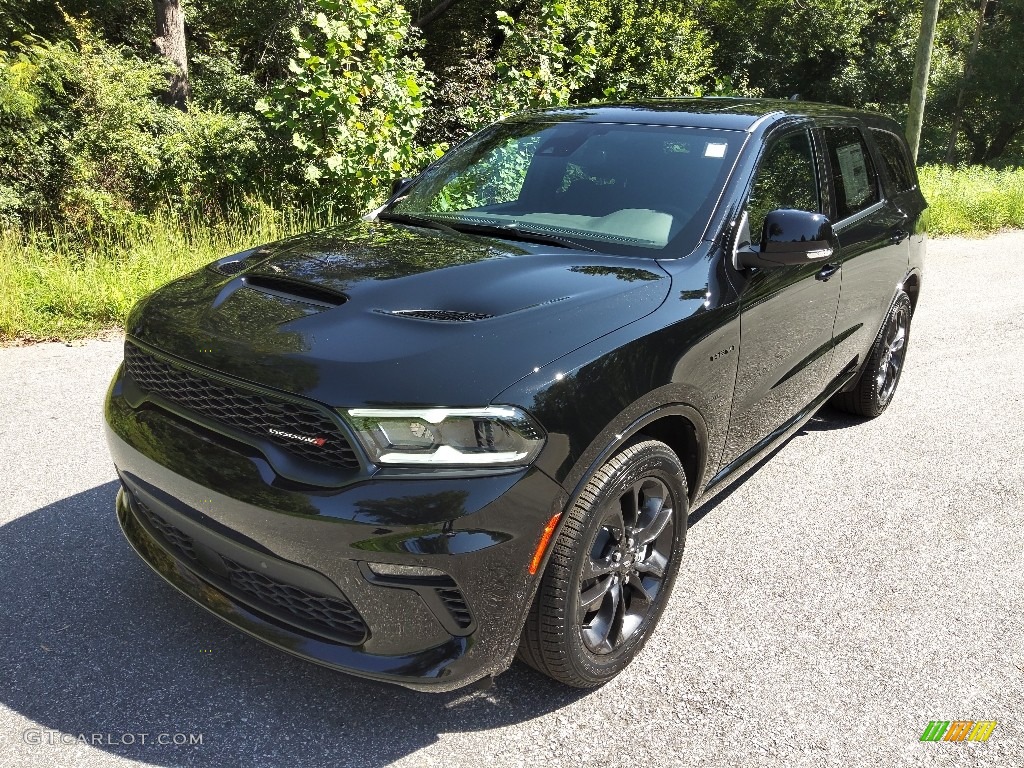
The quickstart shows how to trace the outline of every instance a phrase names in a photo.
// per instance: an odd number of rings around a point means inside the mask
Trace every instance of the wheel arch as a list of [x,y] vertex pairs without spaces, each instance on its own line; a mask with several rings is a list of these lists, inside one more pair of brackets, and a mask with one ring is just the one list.
[[536,572],[537,576],[529,597],[531,603],[534,591],[550,560],[553,542],[557,540],[566,521],[567,513],[577,501],[590,479],[610,458],[623,448],[644,438],[659,440],[671,448],[683,466],[688,494],[688,506],[692,506],[700,496],[708,470],[708,432],[704,419],[696,409],[689,405],[679,403],[665,405],[646,413],[614,433],[614,437],[587,466],[574,485],[563,506]]
[[649,438],[665,443],[677,456],[685,471],[689,500],[692,504],[696,499],[699,476],[703,469],[702,464],[705,458],[706,447],[697,436],[697,426],[683,414],[663,414],[648,422],[632,434],[632,439],[616,448],[608,458],[615,454],[623,447],[642,438]]
[[916,312],[917,303],[921,286],[921,276],[918,270],[915,269],[908,272],[901,284],[902,289],[907,293],[910,299],[912,308],[912,312]]
[[623,448],[643,437],[658,440],[669,446],[679,459],[685,471],[688,500],[691,504],[696,501],[707,470],[708,456],[708,431],[705,421],[698,411],[687,403],[668,404],[648,412],[615,432],[613,437],[587,466],[574,485],[565,507],[566,511],[571,508],[590,479],[608,460]]

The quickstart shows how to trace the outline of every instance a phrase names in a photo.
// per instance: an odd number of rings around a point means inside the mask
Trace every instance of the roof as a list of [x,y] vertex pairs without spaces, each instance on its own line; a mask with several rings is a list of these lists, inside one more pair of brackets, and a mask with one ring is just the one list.
[[786,117],[856,116],[870,123],[891,122],[885,116],[841,106],[811,102],[771,99],[728,97],[679,98],[599,103],[567,107],[557,107],[529,113],[530,117],[545,116],[564,116],[587,122],[631,123],[658,125],[669,125],[747,131],[762,118],[771,117],[771,122]]

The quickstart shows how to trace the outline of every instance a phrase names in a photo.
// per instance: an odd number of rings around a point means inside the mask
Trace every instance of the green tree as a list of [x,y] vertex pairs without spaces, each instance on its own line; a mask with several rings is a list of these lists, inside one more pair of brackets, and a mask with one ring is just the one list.
[[659,1],[624,0],[616,3],[590,2],[582,4],[581,14],[594,21],[596,28],[595,44],[598,57],[592,82],[574,95],[578,98],[637,98],[683,96],[707,90],[714,82],[716,73],[714,58],[716,47],[711,34],[687,3]]
[[72,41],[27,38],[0,52],[0,221],[6,224],[65,225],[86,235],[97,228],[145,225],[146,216],[163,207],[177,212],[215,215],[246,196],[247,188],[260,178],[256,154],[260,135],[254,117],[198,108],[186,114],[160,103],[157,97],[166,89],[167,68],[156,58],[140,59],[124,48],[106,43],[86,21],[67,19],[74,36]]
[[989,4],[995,7],[991,21],[981,34],[977,56],[966,81],[962,125],[970,145],[969,162],[974,163],[998,164],[1003,161],[1017,143],[1017,158],[1020,158],[1019,140],[1024,129],[1024,47],[1021,43],[1024,38],[1024,0],[1003,0]]
[[788,97],[796,93],[808,100],[827,100],[841,83],[850,63],[858,61],[865,53],[865,30],[871,27],[878,4],[875,0],[807,0],[797,3],[787,0],[759,0],[755,2],[740,0],[711,0],[700,6],[702,20],[716,42],[716,60],[721,74],[727,75],[744,89],[774,97]]
[[467,126],[476,128],[517,111],[565,105],[593,79],[598,58],[595,46],[596,24],[591,21],[583,21],[578,8],[566,2],[543,2],[533,13],[525,13],[516,18],[502,9],[495,13],[503,39],[494,66],[494,81],[488,95],[462,109],[460,117]]
[[304,201],[320,206],[330,204],[350,213],[360,213],[379,200],[391,179],[416,171],[434,154],[418,147],[415,138],[426,104],[426,94],[430,81],[419,58],[414,55],[419,41],[403,6],[393,0],[373,4],[365,0],[313,0],[304,25],[291,31],[296,47],[287,78],[273,85],[267,96],[255,105],[275,130],[280,141],[271,154],[280,152],[292,181]]

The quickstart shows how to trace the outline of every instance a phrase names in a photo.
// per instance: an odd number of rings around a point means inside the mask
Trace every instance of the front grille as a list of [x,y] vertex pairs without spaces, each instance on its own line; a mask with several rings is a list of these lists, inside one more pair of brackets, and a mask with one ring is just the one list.
[[[272,615],[280,615],[282,611],[300,622],[300,626],[348,644],[360,644],[366,637],[367,627],[355,608],[344,599],[314,594],[247,568],[231,559],[204,548],[207,553],[223,565],[228,584],[248,596],[254,607]],[[195,540],[167,521],[133,496],[133,506],[161,537],[165,546],[188,563],[194,570],[215,583],[220,579],[197,555]]]
[[328,628],[331,634],[353,645],[362,642],[366,634],[366,625],[352,606],[346,601],[336,598],[317,595],[271,578],[266,575],[249,569],[225,557],[220,557],[228,570],[230,584],[259,603],[281,609],[302,622]]
[[[156,358],[130,343],[125,345],[125,362],[127,371],[140,388],[209,419],[279,446],[298,458],[318,464],[346,470],[358,469],[359,462],[348,441],[335,421],[317,407],[276,398],[205,378]],[[270,430],[277,430],[293,437],[276,434]],[[315,442],[306,442],[295,437],[309,438]]]

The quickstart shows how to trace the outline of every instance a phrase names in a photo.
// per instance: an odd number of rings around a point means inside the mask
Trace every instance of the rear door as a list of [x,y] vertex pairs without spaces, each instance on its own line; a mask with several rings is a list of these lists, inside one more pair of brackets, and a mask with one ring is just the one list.
[[830,177],[829,214],[841,247],[838,254],[842,277],[842,289],[835,325],[835,350],[828,375],[829,379],[842,374],[865,359],[894,296],[897,286],[904,278],[908,267],[910,218],[885,191],[877,165],[863,128],[855,123],[826,125],[821,131]]
[[[784,426],[824,389],[827,372],[831,366],[833,325],[840,291],[840,281],[836,265],[813,262],[804,265],[754,269],[737,276],[739,280],[747,279],[740,289],[741,345],[729,432],[722,467],[744,461],[768,442],[776,430]],[[821,189],[822,159],[808,126],[770,136],[754,175],[745,209],[753,241],[759,241],[766,213],[783,207],[822,213],[825,199]]]

